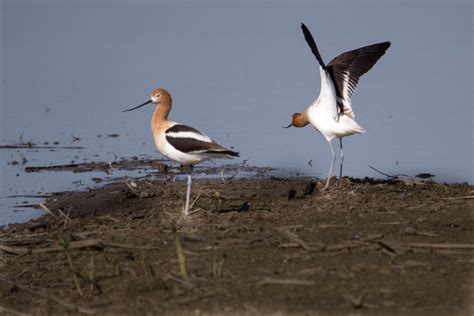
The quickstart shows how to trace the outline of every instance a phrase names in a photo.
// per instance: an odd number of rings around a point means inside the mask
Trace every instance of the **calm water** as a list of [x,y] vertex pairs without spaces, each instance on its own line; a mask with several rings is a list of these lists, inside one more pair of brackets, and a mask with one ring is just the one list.
[[[173,94],[174,104],[171,119],[195,126],[226,146],[234,146],[249,163],[258,166],[270,166],[302,175],[325,177],[329,162],[329,149],[324,139],[310,127],[302,129],[282,129],[289,121],[291,113],[303,110],[318,95],[320,83],[316,63],[301,34],[298,23],[305,22],[312,31],[326,62],[339,53],[376,42],[391,40],[393,45],[370,72],[362,77],[353,98],[356,119],[369,133],[345,138],[345,174],[358,177],[379,175],[367,167],[373,166],[387,173],[414,175],[421,172],[433,173],[438,181],[473,183],[473,82],[472,3],[460,1],[433,4],[404,2],[388,4],[369,2],[260,3],[234,1],[193,3],[108,2],[1,1],[1,53],[0,144],[31,140],[38,144],[57,141],[64,146],[85,146],[84,150],[0,150],[0,197],[77,189],[93,184],[89,179],[94,176],[105,178],[105,174],[41,173],[23,173],[24,167],[87,161],[113,161],[116,157],[146,155],[158,157],[150,136],[149,123],[152,106],[125,114],[120,111],[147,100],[151,88],[166,87]],[[41,211],[14,212],[11,204],[34,203],[34,199],[1,199],[0,204],[0,224],[24,220]],[[113,132],[121,135],[116,138],[105,137]],[[81,139],[74,144],[72,135]]]

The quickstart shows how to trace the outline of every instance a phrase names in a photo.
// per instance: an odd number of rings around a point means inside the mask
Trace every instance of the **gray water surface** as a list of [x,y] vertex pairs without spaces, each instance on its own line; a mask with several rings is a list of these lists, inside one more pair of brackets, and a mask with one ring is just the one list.
[[[344,1],[285,2],[209,1],[196,2],[86,1],[2,1],[0,6],[1,82],[0,117],[0,144],[7,144],[30,140],[37,144],[59,142],[60,146],[84,146],[84,150],[0,150],[0,196],[46,193],[81,188],[81,175],[69,173],[24,173],[24,167],[87,161],[112,161],[116,157],[149,156],[159,158],[150,135],[149,121],[153,110],[152,106],[128,113],[121,111],[146,101],[152,88],[163,87],[172,92],[174,104],[170,119],[194,126],[226,146],[234,146],[249,163],[259,166],[269,166],[307,176],[326,177],[330,154],[326,141],[312,127],[283,129],[289,122],[292,113],[301,111],[317,97],[320,83],[317,64],[302,35],[299,25],[303,21],[312,31],[324,60],[328,63],[336,54],[374,43],[389,40],[393,44],[371,71],[362,77],[352,100],[357,120],[369,133],[345,138],[345,174],[356,177],[379,176],[369,165],[387,173],[413,175],[423,172],[435,173],[437,181],[474,183],[473,158],[473,6],[472,1],[400,2]],[[12,211],[10,199],[0,199],[0,223],[27,220],[32,214]],[[113,133],[120,134],[115,139],[106,136]],[[24,199],[20,198],[12,203],[21,204]]]

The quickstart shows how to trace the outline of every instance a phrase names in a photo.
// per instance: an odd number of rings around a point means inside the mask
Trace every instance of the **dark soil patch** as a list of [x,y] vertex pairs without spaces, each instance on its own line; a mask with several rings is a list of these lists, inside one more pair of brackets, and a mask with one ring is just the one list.
[[113,184],[86,192],[61,193],[50,197],[47,205],[53,214],[25,224],[12,225],[0,232],[0,311],[36,314],[94,312],[102,314],[199,314],[205,313],[248,315],[269,313],[290,314],[403,314],[470,315],[474,312],[472,280],[474,253],[473,187],[465,184],[453,185],[407,181],[343,180],[341,186],[333,186],[324,193],[307,179],[274,179],[202,180],[196,181],[193,189],[194,213],[186,220],[180,219],[185,190],[185,183],[167,181],[131,184]]

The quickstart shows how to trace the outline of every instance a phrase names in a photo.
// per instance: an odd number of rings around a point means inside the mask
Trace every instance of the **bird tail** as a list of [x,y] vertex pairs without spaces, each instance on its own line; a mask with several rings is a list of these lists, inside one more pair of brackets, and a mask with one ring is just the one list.
[[237,152],[230,150],[226,149],[224,150],[212,150],[206,151],[206,155],[207,154],[214,156],[216,158],[232,159],[234,157],[240,157],[239,152]]
[[226,155],[236,157],[240,157],[238,152],[235,152],[230,150],[227,150],[223,151],[208,151],[207,153],[213,154]]
[[343,116],[339,118],[345,121],[343,123],[341,126],[345,126],[345,128],[343,129],[347,130],[345,131],[353,134],[355,133],[364,134],[366,133],[366,130],[362,127],[354,120],[348,116],[346,115]]
[[354,131],[357,133],[364,134],[368,132],[363,128],[360,126],[359,125],[357,130]]

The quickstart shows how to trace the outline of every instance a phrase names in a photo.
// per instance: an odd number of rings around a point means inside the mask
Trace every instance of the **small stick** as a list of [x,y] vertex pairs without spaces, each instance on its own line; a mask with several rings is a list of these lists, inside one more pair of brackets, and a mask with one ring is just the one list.
[[375,234],[369,235],[363,239],[361,240],[365,242],[374,241],[379,239],[383,239],[384,235],[385,234],[379,233],[377,234]]
[[67,252],[67,249],[65,249],[65,253],[69,264],[70,269],[73,279],[75,286],[80,297],[83,297],[83,293],[76,275],[74,271],[74,268],[73,263],[71,258]]
[[53,217],[53,218],[58,219],[60,218],[55,214],[47,207],[43,204],[40,203],[39,206]]
[[394,248],[387,244],[387,243],[380,240],[377,243],[384,249],[391,253],[396,254],[397,252]]
[[355,241],[351,243],[345,243],[333,245],[328,246],[324,248],[324,251],[331,251],[348,250],[363,247],[370,245],[369,243],[363,242],[358,242],[356,243]]
[[146,246],[132,245],[124,244],[115,242],[107,241],[102,241],[102,244],[105,246],[113,247],[117,248],[132,249],[152,250],[158,250],[162,249],[162,248],[150,246]]
[[0,277],[0,281],[20,289],[32,295],[37,296],[53,301],[71,311],[77,311],[82,313],[91,314],[95,313],[95,311],[90,309],[86,308],[70,303],[64,301],[55,296],[56,295],[46,293],[46,291],[42,290],[38,290],[36,291],[26,286],[22,285],[10,280]]
[[313,281],[308,280],[290,279],[281,279],[269,278],[265,278],[260,281],[257,284],[258,288],[260,286],[271,284],[288,285],[296,285],[311,286],[317,284]]
[[194,288],[195,286],[193,283],[189,282],[178,277],[174,276],[170,274],[166,274],[163,280],[166,281],[170,280],[185,286],[189,288]]
[[[64,218],[65,222],[73,223],[71,222],[74,222],[70,219],[69,215],[68,215],[63,212],[59,209],[58,208],[58,213]],[[70,213],[70,209],[68,212],[68,214]]]
[[352,296],[353,295],[347,296],[347,299],[353,304],[355,308],[360,308],[364,307],[364,301],[368,293],[369,292],[365,291],[364,292],[356,297]]
[[286,229],[280,229],[279,231],[285,235],[289,240],[294,242],[298,244],[304,249],[308,251],[311,251],[312,249],[308,244],[301,239],[295,234],[291,232]]
[[72,223],[72,221],[69,217],[68,215],[67,215],[59,209],[58,208],[58,212],[64,219],[63,227],[65,230],[68,226],[68,224]]
[[[107,241],[103,241],[99,239],[88,239],[86,240],[74,241],[69,243],[68,248],[69,250],[73,249],[94,248],[98,248],[100,249],[106,246],[117,248],[130,249],[157,250],[162,248],[149,246],[130,245]],[[23,255],[30,252],[34,254],[62,251],[64,248],[60,246],[56,246],[44,248],[34,248],[34,249],[22,247],[12,247],[0,244],[0,250],[5,252],[19,255]]]
[[447,200],[451,200],[466,199],[473,199],[474,197],[474,195],[470,195],[468,196],[454,197],[450,197],[442,198],[440,199]]
[[120,220],[113,217],[109,215],[102,215],[104,216],[99,216],[96,218],[101,219],[106,219],[111,221],[115,223],[117,223],[121,222]]
[[95,256],[92,256],[90,262],[90,266],[89,264],[90,269],[88,275],[89,280],[90,284],[90,290],[92,291],[94,287],[95,281]]
[[[197,196],[193,201],[189,207],[189,209],[193,209],[194,206],[196,202],[197,202],[201,195],[201,191],[200,193],[199,191]],[[194,213],[193,211],[192,213]]]
[[[104,245],[100,239],[88,239],[90,240],[85,240],[70,242],[68,245],[68,249],[78,249],[94,247],[99,248],[103,248]],[[44,248],[40,248],[34,249],[31,251],[33,254],[38,253],[43,253],[60,251],[64,250],[64,247],[60,246],[56,246],[54,247]]]
[[186,268],[186,262],[182,247],[179,239],[181,238],[177,232],[175,235],[175,242],[177,254],[179,262],[180,271],[181,275],[185,280],[186,278],[187,280],[188,276]]
[[0,307],[0,314],[5,315],[11,315],[26,316],[31,314],[29,314],[23,313],[19,311],[8,308],[1,306]]
[[449,244],[451,243],[409,243],[409,246],[423,248],[445,249],[474,249],[474,244],[469,244],[455,243]]
[[23,255],[29,252],[31,250],[26,248],[20,247],[12,247],[0,244],[0,251],[2,251],[8,253],[19,255]]
[[373,167],[369,165],[368,167],[381,174],[389,178],[396,178],[396,176],[393,176],[380,171]]

